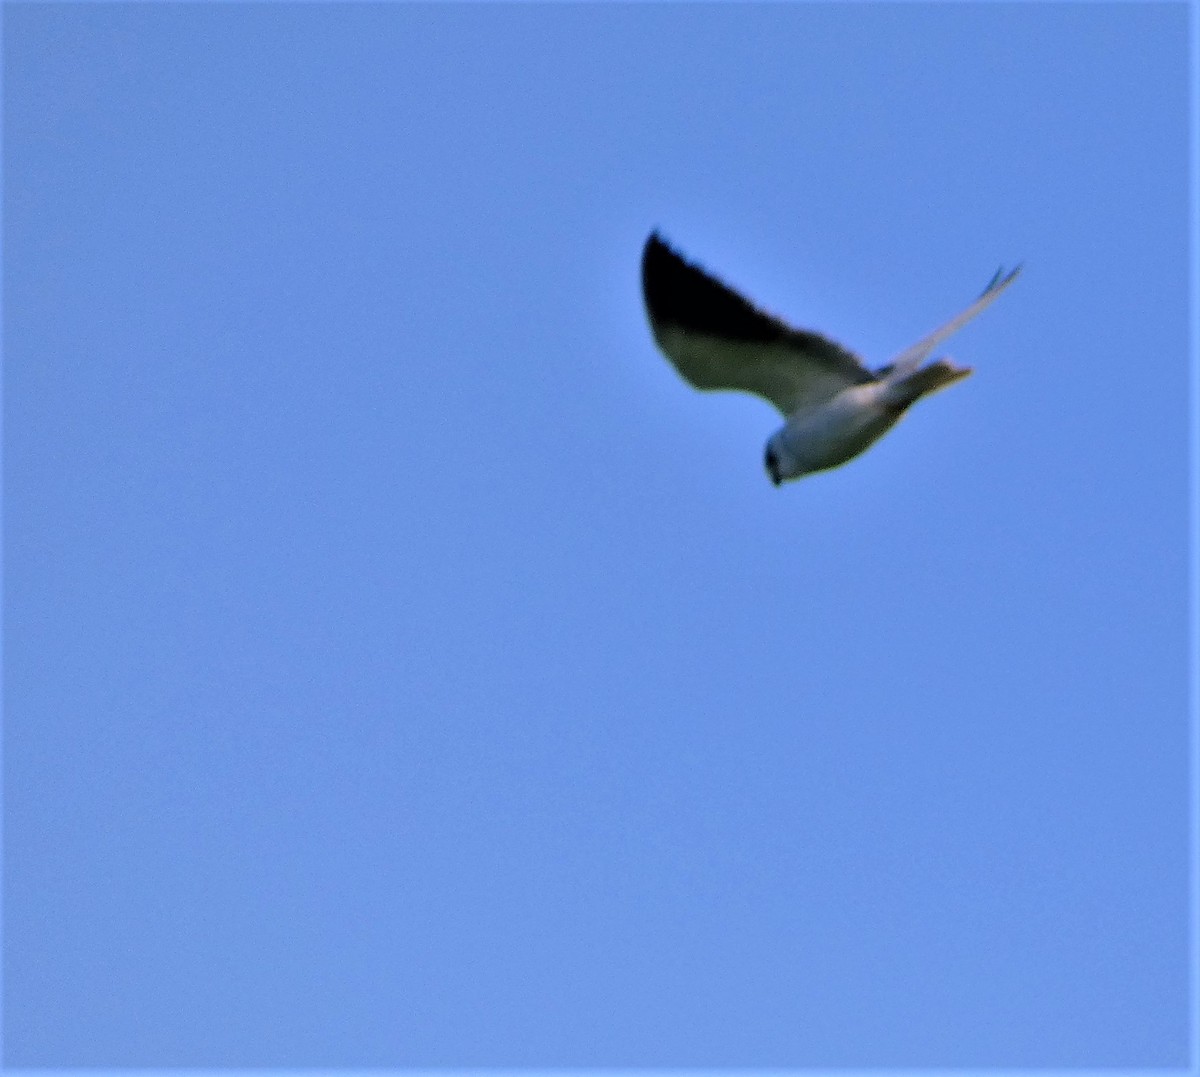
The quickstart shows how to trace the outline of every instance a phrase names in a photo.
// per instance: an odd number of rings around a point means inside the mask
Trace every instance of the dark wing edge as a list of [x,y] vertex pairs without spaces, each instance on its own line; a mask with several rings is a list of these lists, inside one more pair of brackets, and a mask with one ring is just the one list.
[[1003,266],[998,269],[989,283],[980,294],[979,298],[982,298],[994,290],[1000,290],[1007,286],[1010,282],[1016,278],[1023,268],[1023,263],[1018,265],[1006,275]]
[[642,281],[644,298],[652,324],[679,326],[687,331],[747,343],[774,343],[784,341],[790,328],[777,319],[759,310],[739,294],[678,254],[654,231],[647,240],[642,255]]
[[746,345],[782,345],[802,352],[813,361],[829,367],[852,383],[871,382],[875,377],[854,353],[820,334],[792,328],[781,320],[760,310],[733,289],[678,254],[655,230],[647,237],[642,256],[642,285],[646,307],[656,340],[663,344],[663,330],[674,326],[686,332]]

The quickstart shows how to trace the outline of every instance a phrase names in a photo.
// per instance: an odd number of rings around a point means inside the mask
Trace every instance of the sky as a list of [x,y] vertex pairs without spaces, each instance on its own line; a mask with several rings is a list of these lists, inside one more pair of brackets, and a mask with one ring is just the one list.
[[[10,5],[4,6],[4,1061],[11,1067],[1182,1068],[1189,1056],[1188,13],[1184,4]],[[640,299],[638,253],[651,228],[766,307],[882,362],[973,300],[999,265],[1025,264],[1021,279],[945,349],[975,375],[918,405],[886,439],[845,467],[774,490],[761,457],[779,416],[755,397],[694,392],[653,347]]]

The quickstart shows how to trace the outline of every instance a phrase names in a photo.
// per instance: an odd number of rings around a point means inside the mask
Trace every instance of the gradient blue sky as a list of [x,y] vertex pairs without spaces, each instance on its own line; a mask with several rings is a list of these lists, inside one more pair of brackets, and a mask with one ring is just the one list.
[[[4,11],[5,686],[5,1058],[13,1066],[1181,1067],[1188,1052],[1188,375],[1187,8],[1183,5],[6,5]],[[760,461],[776,417],[761,400],[693,393],[652,347],[639,299],[638,250],[651,226],[766,306],[883,361],[976,296],[999,264],[1027,263],[1019,283],[947,349],[976,376],[917,407],[893,434],[845,469],[773,490]]]

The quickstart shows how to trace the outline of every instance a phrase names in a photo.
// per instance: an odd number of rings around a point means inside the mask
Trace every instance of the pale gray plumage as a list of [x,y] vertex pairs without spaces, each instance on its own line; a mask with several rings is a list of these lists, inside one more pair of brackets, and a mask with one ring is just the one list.
[[783,414],[787,422],[767,441],[766,466],[775,484],[846,463],[883,435],[917,399],[965,377],[972,371],[943,358],[921,366],[935,348],[989,305],[1017,277],[1020,267],[1005,275],[1000,269],[976,302],[876,371],[869,370],[857,355],[820,334],[794,328],[759,309],[711,275],[686,261],[654,232],[646,241],[642,261],[643,291],[651,327],[657,343],[682,376],[696,388],[742,390],[762,396]]

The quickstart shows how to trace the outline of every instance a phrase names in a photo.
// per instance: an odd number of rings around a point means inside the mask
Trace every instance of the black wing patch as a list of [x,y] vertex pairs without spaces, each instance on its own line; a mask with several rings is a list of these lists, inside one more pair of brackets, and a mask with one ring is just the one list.
[[829,399],[847,386],[876,380],[856,355],[829,338],[813,332],[795,329],[776,317],[764,313],[732,289],[680,256],[654,231],[647,240],[642,257],[642,284],[647,311],[656,341],[683,377],[698,389],[737,389],[761,395],[786,415],[803,404]]
[[646,242],[642,260],[642,283],[647,308],[653,322],[662,325],[676,325],[688,331],[746,343],[773,343],[785,340],[794,332],[779,320],[759,310],[741,296],[704,271],[686,261],[672,249],[654,231]]

